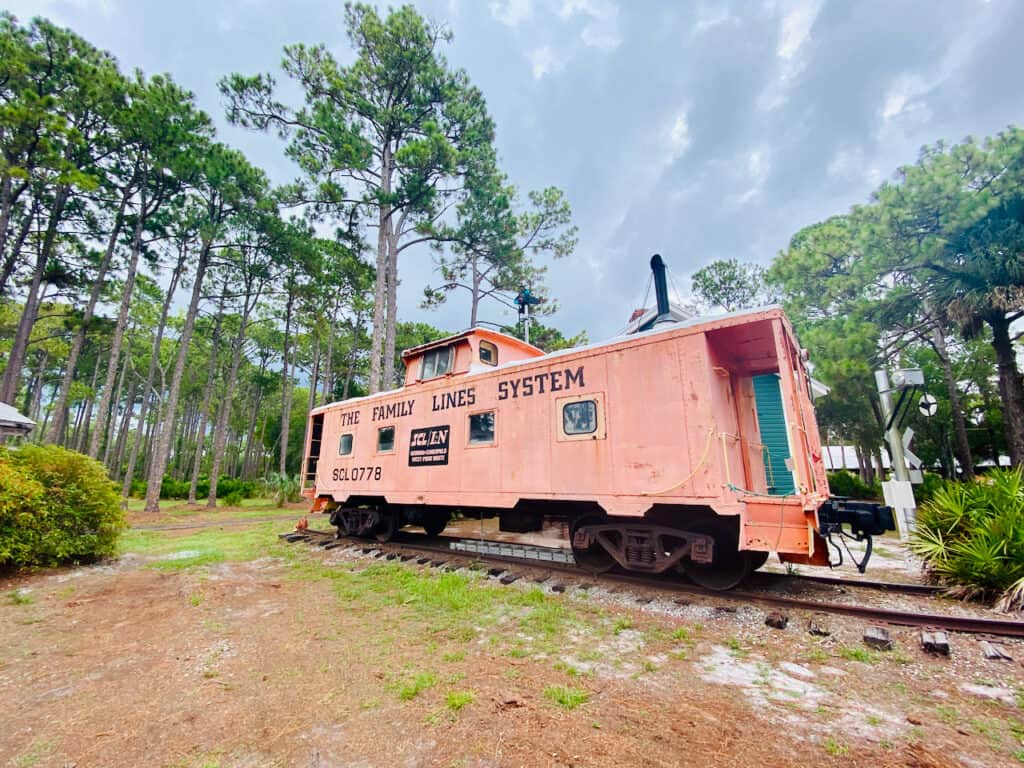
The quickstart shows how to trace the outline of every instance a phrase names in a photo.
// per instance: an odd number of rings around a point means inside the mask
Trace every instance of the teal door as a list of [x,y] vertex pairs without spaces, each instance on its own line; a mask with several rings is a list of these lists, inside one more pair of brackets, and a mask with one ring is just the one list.
[[786,467],[786,460],[790,458],[787,430],[778,374],[773,373],[752,377],[754,389],[757,414],[761,436],[761,442],[765,447],[765,458],[768,492],[774,495],[787,495],[796,492],[792,472]]

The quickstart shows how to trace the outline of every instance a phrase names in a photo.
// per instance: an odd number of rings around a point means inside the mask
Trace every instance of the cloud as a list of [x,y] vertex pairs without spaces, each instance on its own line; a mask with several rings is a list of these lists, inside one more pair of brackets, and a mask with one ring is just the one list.
[[535,49],[529,53],[528,58],[530,62],[533,76],[536,79],[540,79],[547,75],[560,71],[564,68],[565,61],[560,58],[550,46],[546,45]]
[[729,21],[733,18],[729,10],[723,7],[713,7],[711,8],[703,7],[698,10],[693,32],[696,34],[700,34]]
[[5,4],[7,10],[13,13],[21,22],[26,23],[35,16],[45,17],[58,24],[68,24],[63,11],[70,11],[73,16],[83,13],[97,14],[107,18],[111,18],[116,8],[115,0],[44,0],[9,0]]
[[564,20],[568,20],[577,15],[584,16],[588,20],[579,36],[586,46],[596,48],[603,51],[615,50],[622,42],[618,24],[619,18],[619,7],[608,0],[564,0],[558,15]]
[[687,114],[684,109],[678,113],[673,121],[669,130],[669,153],[671,161],[674,161],[685,154],[691,143]]
[[920,99],[931,87],[919,76],[912,74],[898,76],[891,84],[885,98],[881,113],[883,120],[890,120],[906,112],[926,107]]
[[810,34],[811,29],[820,9],[820,0],[797,0],[784,15],[780,27],[776,53],[780,58],[788,60],[794,58]]
[[532,0],[496,0],[490,4],[490,12],[493,18],[507,26],[515,28],[532,17],[533,13]]
[[746,190],[732,198],[740,205],[748,202],[759,195],[768,177],[770,170],[770,163],[765,150],[761,149],[754,149],[747,153],[738,164],[738,174],[743,184],[747,185]]

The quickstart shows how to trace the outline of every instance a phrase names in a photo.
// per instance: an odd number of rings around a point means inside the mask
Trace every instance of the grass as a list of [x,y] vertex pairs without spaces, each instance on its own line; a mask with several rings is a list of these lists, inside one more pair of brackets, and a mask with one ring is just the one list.
[[122,536],[120,547],[122,553],[133,553],[159,559],[149,566],[161,570],[172,571],[227,562],[237,562],[255,559],[263,555],[283,551],[284,545],[278,543],[276,536],[280,531],[280,523],[269,522],[249,527],[233,527],[229,529],[208,528],[191,531],[183,535],[172,535],[178,532],[129,530]]
[[27,605],[32,604],[33,600],[29,593],[18,590],[14,590],[7,594],[11,603],[15,605]]
[[446,662],[452,663],[461,661],[465,659],[466,655],[465,651],[461,650],[457,651],[453,651],[442,653],[442,660]]
[[544,696],[550,701],[562,708],[568,710],[572,710],[589,700],[589,693],[585,690],[562,685],[555,685],[544,688]]
[[613,627],[613,631],[615,635],[619,635],[624,631],[632,629],[634,626],[633,620],[628,617],[620,617],[615,620]]
[[475,695],[470,691],[451,691],[446,694],[446,704],[449,710],[455,712],[459,711],[474,701]]
[[849,748],[844,744],[831,737],[829,737],[824,744],[826,752],[831,756],[836,757],[844,756],[848,754]]
[[437,684],[437,677],[433,673],[427,672],[419,672],[412,678],[399,685],[397,691],[399,699],[403,701],[408,701],[414,698],[424,691],[429,689]]
[[874,663],[878,660],[877,655],[868,650],[860,648],[847,646],[840,649],[839,653],[842,658],[863,663]]

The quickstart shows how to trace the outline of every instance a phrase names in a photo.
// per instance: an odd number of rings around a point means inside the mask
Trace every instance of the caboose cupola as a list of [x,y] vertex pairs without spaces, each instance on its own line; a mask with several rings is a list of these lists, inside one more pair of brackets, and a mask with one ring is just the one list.
[[483,372],[506,363],[542,356],[543,351],[517,338],[501,333],[481,328],[473,328],[454,335],[420,345],[404,351],[401,356],[406,367],[405,385],[408,386],[448,377]]

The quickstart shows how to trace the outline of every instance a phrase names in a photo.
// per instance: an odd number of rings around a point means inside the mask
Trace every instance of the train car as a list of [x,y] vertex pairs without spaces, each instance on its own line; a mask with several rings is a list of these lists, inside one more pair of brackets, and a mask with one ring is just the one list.
[[442,532],[453,514],[498,517],[501,531],[538,531],[547,518],[567,520],[576,563],[595,572],[615,567],[650,573],[679,570],[704,587],[732,588],[775,553],[785,562],[829,565],[827,539],[837,534],[867,540],[894,527],[890,508],[830,497],[804,354],[782,309],[772,307],[680,321],[670,312],[662,260],[652,259],[658,304],[657,315],[631,335],[550,354],[508,335],[477,327],[403,352],[405,383],[401,389],[325,405],[311,412],[303,490],[316,511],[328,512],[340,535],[391,538],[403,525],[421,526],[430,536]]

